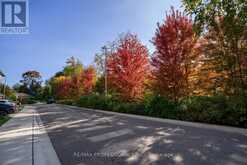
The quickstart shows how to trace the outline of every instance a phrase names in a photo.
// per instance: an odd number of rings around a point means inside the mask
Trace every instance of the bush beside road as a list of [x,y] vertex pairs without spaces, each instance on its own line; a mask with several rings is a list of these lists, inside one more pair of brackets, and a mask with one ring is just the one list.
[[126,102],[120,101],[111,97],[107,97],[100,95],[89,95],[87,96],[83,96],[78,100],[61,100],[57,102],[59,103],[69,105],[73,105],[81,107],[91,108],[117,112],[156,117],[163,118],[180,120],[207,123],[223,125],[227,125],[247,128],[247,106],[243,98],[227,98],[223,96],[206,97],[206,96],[193,97],[189,97],[180,101],[177,103],[169,101],[167,99],[157,96],[150,97],[145,98],[142,102]]

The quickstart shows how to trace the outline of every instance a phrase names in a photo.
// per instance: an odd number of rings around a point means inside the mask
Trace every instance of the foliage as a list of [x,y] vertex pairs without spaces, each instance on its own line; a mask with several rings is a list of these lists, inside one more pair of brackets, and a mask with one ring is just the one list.
[[[246,54],[247,50],[247,11],[247,2],[240,0],[231,0],[209,1],[195,0],[191,1],[185,0],[183,2],[187,12],[195,17],[195,28],[199,32],[203,32],[206,43],[205,44],[204,71],[206,75],[210,75],[212,78],[213,84],[227,95],[242,95],[247,93],[247,58]],[[215,73],[213,75],[209,73]]]
[[[110,48],[110,52],[102,48],[102,52],[95,55],[95,67],[91,66],[86,67],[77,59],[73,57],[69,58],[66,62],[66,66],[62,70],[58,72],[41,88],[41,74],[36,71],[29,71],[23,74],[23,79],[20,84],[13,86],[16,91],[30,94],[39,98],[47,99],[51,97],[55,97],[58,103],[111,111],[166,118],[236,126],[247,127],[247,104],[246,100],[247,92],[247,19],[247,3],[242,0],[219,0],[215,1],[191,0],[183,0],[183,4],[188,14],[190,14],[191,18],[186,16],[182,13],[173,9],[167,14],[163,23],[157,25],[156,33],[152,40],[156,49],[150,61],[148,57],[148,49],[138,40],[137,36],[129,33],[121,37],[115,42],[111,43],[105,46]],[[110,91],[107,96],[103,96],[104,90],[105,76],[106,74]],[[10,98],[15,99],[11,88],[6,87],[6,95]],[[27,103],[35,103],[32,97]],[[0,86],[0,92],[4,92],[2,86]],[[0,76],[5,76],[0,70]]]
[[3,94],[5,89],[5,94],[8,100],[9,99],[15,101],[16,99],[15,91],[7,85],[5,87],[5,85],[0,83],[0,93]]
[[83,88],[81,84],[82,84],[81,75],[83,71],[83,66],[79,60],[73,57],[69,57],[71,58],[67,59],[66,64],[67,64],[62,71],[57,72],[50,80],[47,85],[50,85],[51,89],[52,95],[56,97],[56,99],[69,99],[79,97],[83,92]]
[[63,100],[58,100],[56,103],[60,104],[73,105],[75,104],[75,100],[70,99],[67,99]]
[[82,74],[84,93],[84,94],[88,94],[92,93],[93,89],[95,85],[96,79],[96,72],[93,66],[88,66],[90,67],[86,68]]
[[141,102],[125,102],[118,100],[114,97],[110,96],[105,97],[104,95],[91,94],[82,96],[76,102],[73,100],[61,100],[59,103],[70,105],[76,105],[82,107],[111,111],[123,113],[127,113],[141,115],[157,117],[172,119],[192,121],[208,123],[216,124],[220,124],[243,127],[247,128],[247,104],[243,97],[230,97],[228,98],[222,95],[210,96],[193,96],[182,99],[180,102],[176,103],[170,101],[160,96],[153,96],[149,95]]
[[191,15],[194,15],[195,19],[195,30],[198,32],[203,32],[203,30],[209,28],[207,27],[217,26],[217,24],[215,18],[220,17],[226,18],[224,20],[224,26],[229,30],[226,30],[232,33],[225,34],[231,36],[236,36],[237,32],[242,30],[246,24],[247,20],[247,5],[245,1],[241,0],[219,0],[215,1],[193,0],[183,0],[183,6],[184,6],[187,13]]
[[[112,97],[107,97],[100,95],[89,95],[87,96],[82,96],[76,103],[76,105],[83,107],[113,111],[117,112],[135,114],[166,118],[183,120],[201,122],[209,123],[230,125],[234,126],[247,127],[247,105],[244,101],[244,98],[227,98],[221,95],[213,96],[209,97],[203,96],[190,97],[182,99],[178,104],[171,102],[164,98],[160,96],[150,96],[143,101],[145,102],[124,102],[117,100]],[[68,102],[67,104],[71,105],[74,102]]]
[[132,102],[123,102],[114,98],[110,96],[106,97],[102,95],[86,95],[88,96],[83,96],[77,101],[77,105],[83,107],[99,109],[112,111],[124,113],[129,113],[133,114],[144,115],[145,113],[144,109],[144,105],[140,103]]
[[[226,29],[223,24],[222,18],[218,23],[218,28],[212,26],[204,36],[206,42],[203,45],[205,54],[203,64],[202,66],[204,67],[202,71],[211,77],[211,84],[214,84],[215,88],[218,88],[227,95],[239,95],[246,94],[247,84],[246,85],[247,75],[247,61],[244,61],[244,58],[247,58],[245,52],[247,51],[246,46],[247,45],[246,40],[244,42],[243,38],[231,38],[229,41],[223,33],[226,33]],[[247,38],[247,33],[242,36],[246,35]],[[211,74],[214,73],[214,75]]]
[[54,95],[57,99],[65,99],[69,97],[70,91],[70,86],[69,88],[70,83],[70,79],[64,76],[60,76],[58,77],[53,77],[51,81],[50,80],[50,84],[52,87],[52,91]]
[[83,71],[83,66],[81,62],[79,60],[72,56],[72,58],[71,56],[68,60],[67,58],[66,64],[67,64],[64,68],[62,72],[63,75],[66,76],[78,75],[79,74]]
[[12,92],[8,95],[6,95],[7,97],[7,99],[14,101],[18,100],[17,99],[15,92],[11,91]]
[[19,89],[20,91],[18,92],[21,92],[29,94],[35,96],[38,94],[38,91],[41,87],[42,79],[41,81],[41,76],[39,72],[34,70],[30,70],[32,71],[28,71],[22,74],[22,78],[24,79],[20,80],[21,85]]
[[26,102],[21,102],[24,104],[33,104],[37,103],[37,101],[36,97],[31,97],[27,99]]
[[107,98],[102,97],[104,96],[98,95],[84,95],[86,96],[81,96],[77,103],[77,105],[84,107],[91,108],[103,109],[107,110],[108,109],[107,106]]
[[189,80],[190,76],[192,73],[195,65],[194,63],[197,57],[197,52],[196,48],[197,44],[197,38],[192,28],[192,20],[187,17],[180,12],[176,11],[172,8],[170,15],[167,15],[165,20],[163,24],[158,24],[158,25],[153,42],[156,48],[156,50],[152,58],[151,63],[153,67],[152,73],[153,71],[154,84],[153,84],[155,92],[157,93],[176,101],[180,98],[189,95],[191,90]]
[[218,95],[214,96],[210,96],[212,97],[204,96],[190,97],[183,99],[180,103],[179,110],[179,119],[185,120],[202,122],[219,124],[232,125],[244,127],[247,127],[247,105],[244,100],[244,98],[234,98],[236,97],[227,98],[222,95]]
[[122,100],[127,101],[131,101],[140,99],[143,97],[144,89],[144,82],[148,73],[149,66],[148,57],[148,51],[146,47],[138,40],[136,35],[131,34],[127,34],[118,41],[118,45],[116,51],[109,56],[107,60],[107,69],[109,82],[112,88],[116,90],[119,94]]
[[161,96],[152,96],[152,95],[150,96],[145,98],[144,104],[145,106],[145,111],[146,111],[148,115],[158,117],[169,118],[176,119],[177,115],[176,106],[176,104],[168,100]]
[[47,81],[44,87],[43,86],[41,93],[42,91],[41,96],[41,100],[47,100],[52,97],[52,87],[49,83],[48,81]]
[[0,77],[5,77],[5,75],[0,69]]
[[8,116],[1,116],[0,114],[0,127],[2,125],[10,119],[10,117]]
[[52,93],[51,95],[55,96],[56,99],[60,99],[64,100],[69,99],[78,99],[81,95],[85,95],[92,92],[95,85],[96,77],[96,72],[93,66],[91,66],[83,68],[81,62],[73,57],[72,57],[67,60],[67,64],[64,68],[63,71],[61,71],[55,74],[55,76],[51,78],[49,82],[47,83],[45,88],[50,92]]
[[95,87],[94,92],[99,94],[103,94],[105,90],[105,77],[104,76],[101,76],[97,77],[95,84]]

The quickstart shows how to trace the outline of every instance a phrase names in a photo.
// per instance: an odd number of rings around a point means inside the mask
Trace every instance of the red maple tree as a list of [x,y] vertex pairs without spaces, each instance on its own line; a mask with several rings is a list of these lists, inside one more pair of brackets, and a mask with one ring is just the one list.
[[192,64],[195,57],[194,48],[196,44],[197,39],[193,31],[192,27],[193,25],[191,19],[185,16],[180,12],[176,11],[172,8],[170,15],[166,15],[166,18],[163,24],[158,24],[156,31],[155,36],[152,41],[156,48],[156,50],[152,58],[151,65],[152,63],[153,68],[152,72],[155,79],[154,82],[154,88],[156,89],[157,93],[176,101],[181,97],[188,94],[188,87],[189,85],[188,80],[191,69]]
[[136,35],[131,34],[127,34],[118,41],[118,45],[115,52],[114,52],[108,57],[107,64],[108,77],[110,85],[114,89],[119,93],[121,98],[125,101],[131,101],[141,99],[143,95],[144,87],[144,82],[146,78],[149,67],[148,55],[148,51],[146,47],[139,41]]
[[95,84],[96,75],[96,71],[94,67],[92,66],[87,67],[89,68],[84,69],[84,72],[82,74],[82,81],[84,94],[87,94],[91,93]]

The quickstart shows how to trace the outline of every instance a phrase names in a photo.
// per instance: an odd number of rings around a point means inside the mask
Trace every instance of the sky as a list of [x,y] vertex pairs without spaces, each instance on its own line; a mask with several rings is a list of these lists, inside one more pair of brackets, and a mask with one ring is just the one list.
[[181,2],[178,0],[29,0],[29,16],[30,34],[10,34],[6,35],[0,34],[0,69],[4,72],[7,77],[7,83],[11,86],[20,81],[22,73],[29,70],[36,70],[40,72],[44,81],[48,79],[65,66],[66,59],[72,56],[76,57],[86,66],[92,64],[95,53],[100,52],[101,47],[110,41],[114,41],[122,33],[130,32],[136,34],[143,44],[147,46],[152,53],[154,48],[150,41],[154,35],[158,23],[164,20],[166,12],[173,6],[177,9],[181,9]]

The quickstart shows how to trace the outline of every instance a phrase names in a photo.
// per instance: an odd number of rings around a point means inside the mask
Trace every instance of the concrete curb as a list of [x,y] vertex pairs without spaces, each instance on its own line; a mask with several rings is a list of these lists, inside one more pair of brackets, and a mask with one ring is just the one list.
[[35,137],[34,150],[34,164],[37,165],[61,165],[61,164],[55,151],[48,135],[46,131],[42,121],[40,118],[40,116],[36,110],[34,110],[35,116],[35,128],[36,128],[34,132]]
[[143,116],[131,114],[117,113],[119,112],[106,111],[97,109],[85,108],[73,106],[60,104],[56,104],[59,105],[66,106],[70,108],[75,109],[91,111],[93,111],[108,114],[122,116],[134,118],[146,120],[159,122],[176,125],[191,127],[205,129],[209,129],[226,132],[231,133],[238,133],[247,136],[247,129],[228,126],[224,126],[212,124],[201,123],[185,121],[168,119],[157,118],[153,117]]

